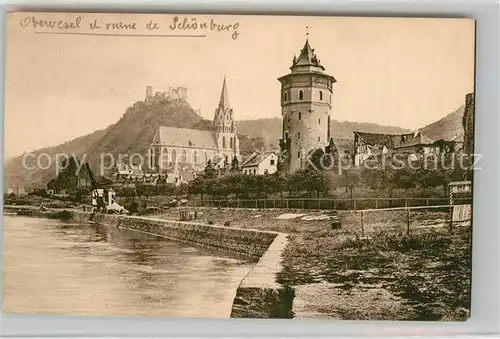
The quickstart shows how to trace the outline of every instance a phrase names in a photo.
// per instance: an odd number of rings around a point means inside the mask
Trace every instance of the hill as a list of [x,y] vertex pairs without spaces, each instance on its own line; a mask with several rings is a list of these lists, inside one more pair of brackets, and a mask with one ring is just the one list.
[[[137,153],[145,155],[157,127],[161,125],[168,126],[203,129],[212,129],[211,121],[203,120],[191,107],[187,102],[165,100],[160,102],[152,103],[137,102],[126,110],[123,116],[117,123],[95,132],[54,147],[48,147],[35,151],[36,155],[43,153],[50,155],[55,165],[55,154],[73,154],[78,157],[86,154],[86,161],[90,162],[93,168],[98,169],[100,154],[129,154]],[[267,118],[265,119],[247,120],[237,121],[238,132],[241,136],[241,151],[245,153],[251,153],[255,147],[277,147],[279,138],[281,134],[281,118]],[[18,186],[27,188],[32,184],[36,183],[43,185],[56,176],[54,167],[45,170],[39,169],[26,169],[22,164],[23,156],[18,156],[5,162],[4,171],[4,186],[6,190]],[[377,133],[401,133],[409,131],[398,127],[383,126],[372,123],[342,122],[333,120],[331,124],[332,136],[339,138],[352,138],[353,130]]]
[[443,118],[420,129],[421,132],[429,137],[434,140],[442,139],[447,141],[451,141],[457,137],[463,137],[463,133],[462,118],[464,113],[465,105],[462,105],[455,111],[447,115]]
[[[236,122],[238,133],[239,133],[253,137],[259,136],[263,138],[266,147],[277,147],[280,136],[281,136],[282,122],[282,118],[264,118],[266,119],[246,120],[242,120]],[[330,125],[331,129],[331,135],[334,137],[344,139],[353,139],[353,131],[360,131],[374,133],[394,134],[411,132],[409,130],[398,127],[390,126],[384,126],[373,123],[366,123],[341,121],[332,120]]]

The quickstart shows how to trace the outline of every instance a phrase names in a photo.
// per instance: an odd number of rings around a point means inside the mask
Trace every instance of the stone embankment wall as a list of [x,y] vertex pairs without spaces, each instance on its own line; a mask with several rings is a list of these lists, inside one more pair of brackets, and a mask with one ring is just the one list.
[[231,317],[236,318],[292,318],[293,289],[276,284],[276,274],[281,271],[282,253],[287,243],[287,234],[281,233],[210,225],[192,222],[186,222],[143,217],[97,214],[79,211],[41,211],[36,208],[28,208],[9,206],[4,206],[4,212],[14,212],[20,215],[58,219],[59,218],[68,219],[68,212],[72,220],[80,222],[89,222],[136,231],[214,249],[230,252],[248,257],[251,261],[256,262],[255,266],[250,270],[237,289],[232,308]]

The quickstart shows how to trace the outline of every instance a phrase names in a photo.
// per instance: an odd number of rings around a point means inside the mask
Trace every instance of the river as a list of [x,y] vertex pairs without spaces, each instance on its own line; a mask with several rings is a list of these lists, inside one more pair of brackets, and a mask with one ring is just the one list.
[[119,315],[135,315],[193,317],[229,317],[237,286],[250,269],[250,264],[218,252],[139,233],[110,227],[87,224],[64,223],[56,220],[11,216],[3,216],[3,311],[7,313],[36,314]]

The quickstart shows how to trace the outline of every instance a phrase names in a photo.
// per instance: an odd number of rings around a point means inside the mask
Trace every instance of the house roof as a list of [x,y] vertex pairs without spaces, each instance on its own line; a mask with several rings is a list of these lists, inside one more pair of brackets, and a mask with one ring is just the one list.
[[354,135],[358,137],[363,140],[366,144],[373,145],[382,145],[392,149],[409,147],[413,146],[422,145],[428,145],[434,143],[435,141],[419,131],[415,131],[414,133],[398,134],[386,134],[370,133],[360,132],[354,131]]
[[183,128],[164,126],[160,126],[153,140],[152,145],[182,147],[191,148],[200,148],[216,150],[217,146],[214,131]]
[[251,167],[256,166],[273,154],[277,156],[277,152],[273,151],[258,152],[256,151],[246,159],[242,165],[242,168],[247,167]]
[[352,154],[354,150],[354,139],[338,138],[332,138],[333,140],[334,145],[339,154],[347,154],[346,151],[350,154]]

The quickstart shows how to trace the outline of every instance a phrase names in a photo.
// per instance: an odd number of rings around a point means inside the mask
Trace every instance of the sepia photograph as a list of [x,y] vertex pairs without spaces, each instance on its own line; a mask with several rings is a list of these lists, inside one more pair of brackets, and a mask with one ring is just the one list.
[[4,122],[3,237],[2,309],[4,313],[38,315],[149,316],[153,317],[360,320],[465,321],[470,318],[473,173],[480,170],[480,155],[474,152],[475,80],[475,20],[464,18],[411,18],[302,16],[11,12],[6,17],[5,110]]

